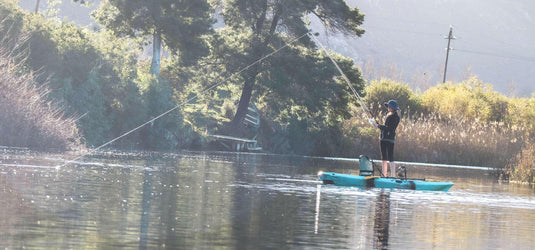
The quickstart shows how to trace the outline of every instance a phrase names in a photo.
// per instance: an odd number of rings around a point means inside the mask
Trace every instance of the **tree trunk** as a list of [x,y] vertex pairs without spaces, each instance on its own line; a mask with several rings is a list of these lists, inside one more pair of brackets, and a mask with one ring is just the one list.
[[153,37],[153,53],[150,71],[150,73],[158,78],[159,78],[160,69],[161,49],[161,35],[160,31],[155,31]]
[[[243,122],[248,110],[252,95],[253,88],[257,77],[261,69],[261,64],[257,64],[252,67],[243,87],[242,92],[236,113],[230,125],[230,135],[237,136],[243,136],[244,132],[244,126]],[[282,5],[279,4],[270,25],[269,35],[262,40],[262,33],[265,20],[266,22],[268,8],[267,1],[264,1],[262,5],[263,7],[263,11],[259,17],[253,29],[256,37],[255,41],[252,43],[253,49],[256,53],[256,59],[261,59],[267,51],[267,48],[273,36],[279,21],[279,19],[282,14]]]
[[251,73],[245,82],[238,105],[237,109],[236,114],[231,122],[230,127],[230,132],[229,130],[230,135],[239,137],[243,136],[243,130],[244,126],[243,122],[246,115],[248,111],[249,104],[251,100],[253,88],[255,83],[256,77],[258,73],[258,67],[253,67]]

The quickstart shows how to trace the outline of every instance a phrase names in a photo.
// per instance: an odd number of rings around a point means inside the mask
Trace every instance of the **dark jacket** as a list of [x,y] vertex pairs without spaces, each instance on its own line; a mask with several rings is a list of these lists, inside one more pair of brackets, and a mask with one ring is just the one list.
[[379,129],[381,130],[381,134],[380,139],[383,141],[389,141],[393,143],[395,142],[396,129],[400,121],[400,118],[396,111],[388,114],[385,120],[385,124],[383,125],[378,125]]

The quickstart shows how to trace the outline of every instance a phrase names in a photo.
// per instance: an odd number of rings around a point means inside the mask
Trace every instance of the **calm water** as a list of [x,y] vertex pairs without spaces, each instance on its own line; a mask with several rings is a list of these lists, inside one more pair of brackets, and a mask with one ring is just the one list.
[[374,248],[410,249],[533,249],[535,245],[535,192],[528,187],[498,183],[487,171],[429,167],[408,167],[408,175],[412,177],[430,177],[452,181],[456,183],[449,192],[427,192],[407,190],[366,189],[320,185],[316,175],[318,171],[354,172],[355,162],[296,157],[225,153],[133,154],[119,153],[93,156],[57,169],[69,156],[0,151],[0,248],[18,249],[23,248],[113,248],[226,249],[368,249]]

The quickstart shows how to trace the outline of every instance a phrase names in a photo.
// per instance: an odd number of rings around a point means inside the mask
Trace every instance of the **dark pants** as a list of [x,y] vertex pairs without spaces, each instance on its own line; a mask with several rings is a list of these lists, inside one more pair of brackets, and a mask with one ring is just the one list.
[[394,160],[394,143],[389,141],[383,141],[383,139],[380,143],[381,149],[382,160],[385,161],[393,162]]

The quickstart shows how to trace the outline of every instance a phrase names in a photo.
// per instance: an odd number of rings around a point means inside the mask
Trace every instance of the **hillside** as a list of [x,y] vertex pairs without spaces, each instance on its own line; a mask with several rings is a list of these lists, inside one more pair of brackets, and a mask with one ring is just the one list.
[[505,94],[514,94],[518,96],[530,96],[535,90],[535,48],[532,43],[535,39],[535,2],[530,0],[507,1],[499,0],[486,1],[482,0],[466,1],[454,0],[432,1],[410,0],[389,0],[385,1],[367,0],[348,0],[349,6],[357,6],[366,15],[364,25],[366,32],[361,38],[350,38],[339,35],[320,32],[323,40],[330,47],[342,54],[356,59],[357,64],[361,65],[367,78],[379,78],[385,76],[410,83],[414,87],[423,89],[442,81],[444,67],[449,27],[453,25],[453,35],[457,38],[451,42],[447,76],[447,80],[460,81],[470,74],[475,74],[484,82],[493,84],[497,90]]

